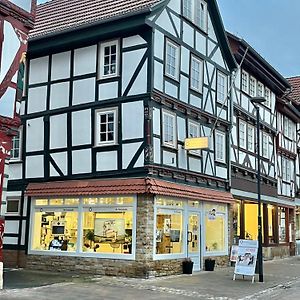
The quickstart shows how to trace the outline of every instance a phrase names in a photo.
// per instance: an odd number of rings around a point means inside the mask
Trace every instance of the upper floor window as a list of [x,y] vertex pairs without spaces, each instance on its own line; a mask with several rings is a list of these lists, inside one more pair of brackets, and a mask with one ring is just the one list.
[[262,83],[260,82],[258,82],[257,85],[257,96],[259,97],[263,97],[264,95],[263,91],[264,87]]
[[248,146],[247,148],[248,150],[253,152],[254,150],[254,136],[255,138],[254,133],[254,127],[248,124],[247,136]]
[[284,117],[283,122],[284,122],[283,126],[284,130],[284,134],[287,138],[292,139],[293,139],[295,127],[293,121],[290,119],[286,117]]
[[218,71],[217,80],[217,101],[224,103],[225,100],[227,96],[227,79],[226,75]]
[[[200,137],[200,125],[198,123],[191,121],[189,121],[188,126],[188,138],[193,138]],[[193,154],[199,155],[201,154],[201,150],[190,150],[189,152]]]
[[283,181],[290,182],[291,180],[291,160],[288,159],[284,157],[282,157],[282,179]]
[[20,211],[20,199],[6,199],[6,214],[13,215],[19,215]]
[[166,43],[165,72],[166,75],[174,79],[178,80],[179,72],[179,54],[180,56],[179,50],[179,46],[169,40],[167,40]]
[[107,78],[111,77],[118,76],[119,68],[119,41],[117,40],[112,40],[114,41],[105,42],[100,44],[100,69],[99,67],[100,74],[100,78]]
[[163,143],[165,146],[169,146],[175,148],[176,146],[176,116],[173,114],[169,112],[164,111],[163,114]]
[[21,130],[19,130],[16,136],[13,137],[12,141],[11,158],[11,159],[16,160],[22,159],[21,158]]
[[117,108],[114,108],[110,109],[105,109],[97,110],[96,113],[96,144],[97,146],[108,145],[113,145],[117,143]]
[[221,162],[225,162],[225,133],[218,131],[216,131],[215,134],[215,141],[216,139],[215,146],[215,154],[216,160]]
[[183,16],[187,18],[204,31],[207,31],[207,5],[206,1],[202,0],[183,0]]
[[269,88],[265,87],[264,96],[266,100],[265,104],[267,107],[271,107],[271,92]]
[[250,76],[249,87],[249,92],[250,96],[254,97],[256,94],[256,79],[254,77]]
[[240,120],[239,125],[239,146],[242,148],[246,148],[246,124],[245,122]]
[[190,84],[192,89],[197,91],[198,92],[202,93],[202,81],[203,65],[203,61],[194,56],[192,56],[191,59],[191,73]]
[[268,158],[269,152],[269,135],[265,133],[263,133],[262,136],[262,155],[267,158]]
[[243,71],[242,72],[242,78],[241,82],[242,90],[243,91],[247,93],[248,93],[248,88],[249,74],[247,72]]

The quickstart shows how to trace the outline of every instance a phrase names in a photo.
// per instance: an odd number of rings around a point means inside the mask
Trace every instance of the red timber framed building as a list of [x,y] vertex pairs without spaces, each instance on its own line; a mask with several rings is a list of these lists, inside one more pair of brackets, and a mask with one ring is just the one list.
[[[1,0],[0,3],[0,205],[1,209],[0,232],[0,259],[3,259],[2,255],[3,241],[7,241],[12,237],[5,234],[3,215],[8,211],[15,209],[15,201],[7,202],[6,193],[8,177],[8,166],[12,145],[12,140],[14,136],[18,136],[19,127],[21,123],[19,116],[21,108],[21,100],[23,93],[23,79],[25,63],[25,56],[27,49],[28,31],[33,28],[34,22],[34,12],[36,0],[24,0],[20,5],[20,1],[10,0]],[[7,232],[11,230],[10,221],[10,216],[8,216]],[[18,231],[11,233],[17,237]],[[9,260],[11,256],[9,255],[4,258]]]

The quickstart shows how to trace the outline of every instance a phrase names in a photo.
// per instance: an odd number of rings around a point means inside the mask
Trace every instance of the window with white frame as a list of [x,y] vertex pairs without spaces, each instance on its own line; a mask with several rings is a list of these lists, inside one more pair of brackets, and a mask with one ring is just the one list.
[[118,120],[117,112],[117,108],[112,108],[110,109],[106,109],[96,110],[96,132],[96,146],[113,145],[117,144],[117,118]]
[[217,161],[221,162],[225,162],[225,144],[226,146],[225,139],[225,133],[218,131],[216,131],[215,134],[215,145],[216,143],[215,150],[215,157]]
[[219,71],[218,70],[217,77],[217,101],[223,103],[227,97],[227,76]]
[[99,68],[100,74],[100,78],[107,78],[111,77],[118,76],[119,68],[119,41],[117,40],[112,40],[114,41],[105,42],[100,44],[100,64]]
[[240,119],[239,126],[239,146],[242,148],[246,148],[246,126],[247,126],[246,122],[245,122],[241,120]]
[[191,21],[197,26],[201,29],[206,32],[207,30],[207,2],[203,0],[183,0],[183,16],[190,20]]
[[265,104],[267,107],[271,107],[271,92],[269,88],[265,87],[264,96],[266,100]]
[[190,84],[192,89],[198,92],[202,93],[203,69],[203,61],[194,56],[192,56],[191,59],[191,71]]
[[293,121],[285,116],[283,120],[284,124],[283,123],[284,127],[284,133],[285,137],[290,138],[288,139],[293,139],[293,132],[295,128]]
[[248,86],[249,78],[249,74],[243,70],[242,73],[242,78],[241,82],[242,90],[243,91],[247,93],[248,93]]
[[183,16],[189,19],[192,19],[192,0],[183,0]]
[[163,136],[163,143],[166,147],[167,146],[175,148],[176,146],[176,116],[173,114],[169,112],[163,111]]
[[6,214],[9,215],[19,215],[20,213],[20,199],[13,199],[7,198],[6,201]]
[[[198,123],[191,121],[189,121],[188,124],[188,138],[193,138],[200,137],[200,125]],[[188,152],[196,155],[200,155],[201,154],[201,150],[191,150]]]
[[262,136],[262,156],[266,157],[267,158],[268,158],[269,152],[269,135],[265,133],[263,133]]
[[169,40],[166,40],[166,46],[165,65],[165,74],[170,77],[176,80],[178,80],[179,72],[179,58],[180,52],[179,54],[180,49],[178,45],[174,43]]
[[291,180],[291,160],[288,159],[284,157],[282,157],[282,179],[283,181],[290,182]]
[[247,138],[248,146],[247,148],[248,150],[253,152],[254,150],[254,127],[248,124],[247,133]]
[[264,95],[263,91],[264,87],[262,83],[260,82],[258,82],[257,85],[257,96],[259,97],[263,97]]
[[11,157],[9,157],[13,160],[17,160],[21,159],[21,130],[19,130],[17,134],[12,139]]
[[249,92],[250,96],[254,97],[256,94],[256,79],[254,77],[250,76],[249,87]]

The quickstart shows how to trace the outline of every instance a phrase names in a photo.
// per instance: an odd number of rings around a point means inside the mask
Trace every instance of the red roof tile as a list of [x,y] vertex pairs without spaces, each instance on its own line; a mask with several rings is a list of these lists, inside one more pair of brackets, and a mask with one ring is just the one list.
[[150,194],[168,196],[197,200],[214,201],[226,203],[229,203],[233,201],[233,196],[228,192],[214,190],[169,182],[152,178],[138,178],[134,179],[122,179],[100,180],[86,180],[38,183],[30,183],[27,188],[26,193],[27,196],[41,197],[56,196],[81,196],[114,195],[143,194]]
[[296,77],[287,78],[288,81],[292,87],[292,91],[288,96],[291,100],[299,104],[300,104],[300,76],[296,76]]
[[58,33],[62,31],[101,21],[115,18],[119,18],[126,15],[140,12],[148,8],[161,1],[162,0],[84,0],[53,0],[37,6],[35,24],[35,28],[30,33],[30,38],[46,35],[52,33]]

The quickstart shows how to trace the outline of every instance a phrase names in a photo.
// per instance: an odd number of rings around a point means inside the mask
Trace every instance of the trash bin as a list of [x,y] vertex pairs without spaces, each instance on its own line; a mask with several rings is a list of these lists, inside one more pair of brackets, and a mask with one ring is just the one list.
[[209,259],[205,259],[205,270],[208,271],[214,271],[215,264],[215,260]]

